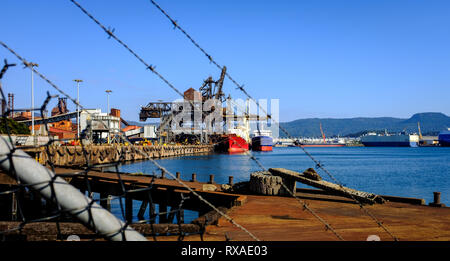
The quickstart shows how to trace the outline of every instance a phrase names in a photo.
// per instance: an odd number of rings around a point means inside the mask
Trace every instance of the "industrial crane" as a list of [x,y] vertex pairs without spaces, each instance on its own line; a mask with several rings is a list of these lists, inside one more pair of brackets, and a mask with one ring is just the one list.
[[322,128],[322,124],[320,122],[320,130],[323,138],[323,142],[326,143],[326,138]]

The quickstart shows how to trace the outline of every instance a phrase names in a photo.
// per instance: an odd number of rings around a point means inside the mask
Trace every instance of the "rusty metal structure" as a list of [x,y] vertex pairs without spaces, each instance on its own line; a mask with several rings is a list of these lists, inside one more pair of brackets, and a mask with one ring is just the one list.
[[227,68],[224,66],[221,73],[220,79],[216,81],[215,82],[211,76],[207,78],[199,89],[202,95],[202,98],[203,102],[210,99],[216,99],[221,101],[222,103],[225,102],[225,95],[222,91]]
[[69,112],[68,108],[67,107],[67,98],[63,97],[64,98],[58,98],[58,102],[57,106],[54,107],[51,112],[51,115],[54,116],[62,114],[65,114]]
[[[203,104],[208,100],[215,99],[223,103],[226,99],[223,90],[224,81],[226,73],[226,67],[224,67],[222,71],[219,79],[215,81],[211,76],[204,80],[198,91],[192,88],[190,88],[184,92],[184,99],[191,104],[179,104],[175,102],[165,102],[161,101],[155,102],[150,102],[145,106],[141,107],[139,115],[140,121],[145,121],[150,118],[160,118],[160,123],[158,128],[160,139],[160,141],[170,142],[183,140],[198,141],[201,143],[208,143],[209,136],[202,128],[205,118],[211,111],[208,114],[202,111]],[[173,119],[182,112],[184,106],[189,106],[193,107],[191,115],[191,122],[190,122],[193,132],[190,134],[182,133],[177,135],[172,129]],[[201,113],[201,122],[197,122],[194,118],[196,113]],[[189,123],[182,121],[181,124],[188,126]],[[219,125],[223,123],[215,123]]]
[[145,106],[141,107],[141,110],[139,115],[140,119],[140,121],[145,121],[149,118],[162,118],[170,114],[171,110],[171,102],[150,102]]
[[[140,121],[145,121],[149,118],[160,118],[160,124],[158,128],[160,140],[161,141],[162,136],[166,136],[168,140],[169,131],[167,127],[171,121],[173,117],[172,110],[172,102],[165,102],[159,101],[161,102],[150,102],[145,106],[141,107],[141,110],[139,114]],[[164,129],[166,134],[164,135]]]

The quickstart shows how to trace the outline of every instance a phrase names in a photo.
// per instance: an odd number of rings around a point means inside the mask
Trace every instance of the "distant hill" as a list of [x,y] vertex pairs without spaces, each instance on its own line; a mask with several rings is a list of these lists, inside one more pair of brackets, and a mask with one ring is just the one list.
[[[405,119],[388,117],[366,118],[362,117],[356,118],[336,119],[328,118],[318,119],[320,118],[301,119],[289,122],[281,123],[279,124],[288,131],[293,137],[320,137],[321,135],[319,126],[322,124],[323,131],[327,137],[336,136],[350,136],[367,131],[384,131],[385,129],[389,132],[399,132],[405,130],[411,133],[418,133],[418,128],[417,123],[420,122],[420,125],[422,134],[435,134],[450,127],[450,117],[442,113],[431,112],[414,114],[411,118]],[[280,129],[280,136],[285,138],[286,134],[282,131]]]

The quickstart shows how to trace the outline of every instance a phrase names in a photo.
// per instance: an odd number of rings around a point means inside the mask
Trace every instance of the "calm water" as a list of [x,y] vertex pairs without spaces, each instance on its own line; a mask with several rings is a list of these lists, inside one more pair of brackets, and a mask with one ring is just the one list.
[[[429,147],[411,148],[363,147],[342,147],[340,148],[307,148],[308,151],[328,169],[335,178],[348,187],[377,194],[421,198],[425,199],[427,204],[433,201],[433,191],[441,192],[441,202],[450,207],[450,148]],[[234,182],[248,181],[251,172],[261,170],[256,163],[244,154],[233,155],[221,154],[212,154],[199,156],[190,156],[157,160],[157,162],[173,173],[180,172],[183,179],[190,180],[191,174],[195,172],[199,181],[209,181],[209,174],[215,174],[215,183],[228,183],[228,176],[234,176]],[[265,168],[280,167],[300,171],[315,166],[314,162],[298,148],[274,148],[274,152],[252,152]],[[154,164],[148,161],[144,161],[120,166],[120,170],[124,172],[160,173]],[[323,171],[317,171],[325,180],[332,181]],[[116,214],[121,208],[116,204]],[[298,183],[298,188],[306,186]]]

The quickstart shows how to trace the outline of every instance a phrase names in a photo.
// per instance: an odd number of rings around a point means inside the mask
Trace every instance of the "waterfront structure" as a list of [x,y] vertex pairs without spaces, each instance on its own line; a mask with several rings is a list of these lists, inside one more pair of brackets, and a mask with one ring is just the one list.
[[[49,131],[52,136],[55,136],[59,138],[57,139],[75,139],[76,137],[76,131],[73,129],[78,128],[77,124],[73,124],[70,118],[66,119],[60,119],[62,120],[56,122],[50,123]],[[67,98],[60,98],[59,97],[57,106],[56,106],[52,109],[51,114],[52,117],[60,115],[65,115],[69,113],[69,111],[67,108]]]
[[[182,101],[168,102],[150,102],[145,106],[141,106],[141,110],[139,116],[140,121],[145,121],[149,118],[159,118],[160,122],[157,128],[160,142],[183,142],[187,140],[198,142],[203,144],[214,143],[222,139],[222,134],[239,136],[247,143],[251,143],[250,132],[250,121],[258,121],[267,120],[267,118],[249,114],[249,100],[245,101],[245,105],[238,104],[231,99],[231,97],[225,98],[222,88],[226,73],[226,67],[224,66],[220,77],[216,82],[210,76],[205,80],[199,89],[189,88],[184,92]],[[216,116],[222,118],[208,122],[211,118],[207,116]],[[238,115],[235,111],[241,110],[242,115]],[[225,101],[227,102],[227,107],[222,107]],[[209,108],[206,113],[201,109]],[[180,122],[175,122],[181,118],[184,119]],[[226,128],[224,131],[222,127]]]
[[347,145],[344,143],[342,143],[338,141],[333,140],[329,142],[324,142],[306,143],[302,143],[301,146],[304,147],[344,147]]
[[122,131],[127,138],[131,141],[135,140],[137,141],[145,139],[150,140],[158,139],[157,138],[157,126],[155,125],[151,125],[139,126],[131,125],[133,126],[128,126],[122,129]]
[[117,135],[120,131],[121,118],[107,113],[102,113],[100,109],[85,109],[80,112],[80,126],[81,132],[85,134],[89,140],[91,140],[97,143],[109,143],[114,140]]
[[[303,146],[308,147],[334,147],[333,145],[337,145],[335,147],[341,147],[357,143],[357,140],[354,138],[341,137],[337,138],[326,138],[324,143],[323,138],[305,137],[299,137],[297,138],[275,138],[274,141],[274,146],[277,147],[290,147],[295,146],[295,141],[298,140]],[[315,145],[323,145],[321,146],[313,146]]]
[[320,131],[322,136],[322,140],[319,140],[317,143],[316,141],[310,142],[312,141],[301,142],[301,146],[306,147],[344,147],[346,143],[341,140],[337,139],[331,139],[331,140],[326,138],[322,128],[322,124],[320,124]]
[[386,147],[417,147],[419,143],[419,136],[415,134],[407,134],[403,132],[399,134],[390,134],[386,133],[382,135],[374,133],[369,133],[366,135],[361,137],[361,142],[364,146],[373,147],[377,146]]

